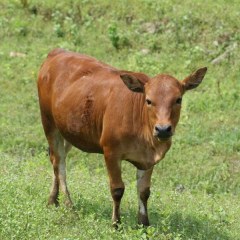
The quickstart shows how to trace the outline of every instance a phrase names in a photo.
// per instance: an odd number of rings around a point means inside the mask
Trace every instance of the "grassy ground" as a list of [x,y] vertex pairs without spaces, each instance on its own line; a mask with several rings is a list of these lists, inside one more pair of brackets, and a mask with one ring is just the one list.
[[[110,1],[104,0],[60,1],[12,0],[1,0],[0,8],[0,129],[0,239],[179,239],[240,239],[240,118],[240,94],[239,47],[240,33],[239,28],[240,2],[219,0],[213,1],[162,1],[152,0]],[[123,223],[119,231],[114,231],[110,226],[111,202],[106,171],[101,155],[83,153],[75,149],[70,153],[68,163],[68,181],[75,207],[74,212],[62,207],[56,209],[45,207],[51,181],[51,168],[46,151],[47,145],[40,122],[36,84],[38,70],[47,53],[56,46],[88,54],[119,68],[145,72],[152,75],[162,72],[167,72],[181,79],[200,66],[208,66],[209,70],[201,87],[184,97],[181,120],[178,127],[173,146],[164,160],[156,167],[153,177],[152,194],[149,203],[150,219],[153,227],[146,229],[136,226],[137,199],[135,185],[135,169],[128,163],[123,163],[123,169],[126,189],[122,204]],[[24,56],[11,57],[10,52],[24,52]],[[210,63],[222,54],[226,55],[216,64]]]

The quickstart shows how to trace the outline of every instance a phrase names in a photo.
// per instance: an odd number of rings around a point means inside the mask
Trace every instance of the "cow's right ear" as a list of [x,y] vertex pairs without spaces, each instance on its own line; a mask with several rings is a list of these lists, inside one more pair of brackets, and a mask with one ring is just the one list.
[[131,74],[125,73],[120,75],[121,78],[125,84],[130,90],[134,92],[138,92],[143,93],[144,91],[144,84],[147,82],[140,79],[133,75]]

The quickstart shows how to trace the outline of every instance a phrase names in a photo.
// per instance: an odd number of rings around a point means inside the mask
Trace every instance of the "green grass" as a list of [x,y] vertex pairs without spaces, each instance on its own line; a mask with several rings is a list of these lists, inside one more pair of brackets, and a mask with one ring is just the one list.
[[[3,0],[0,4],[0,90],[0,239],[192,239],[240,239],[240,94],[239,47],[240,33],[239,29],[240,1],[178,1],[137,0],[125,1],[92,0],[72,1],[31,1]],[[109,191],[107,174],[102,156],[98,155],[83,153],[75,149],[69,154],[67,169],[69,187],[75,204],[74,210],[69,210],[62,206],[58,208],[47,208],[46,204],[50,188],[52,171],[47,154],[47,145],[41,125],[36,86],[37,73],[42,62],[49,51],[57,46],[88,54],[119,68],[135,71],[143,71],[153,76],[164,71],[182,79],[198,67],[208,66],[208,72],[200,87],[184,96],[181,118],[172,148],[163,161],[156,166],[152,181],[152,192],[149,202],[149,213],[152,227],[145,229],[136,225],[137,202],[135,175],[135,168],[128,163],[123,163],[123,173],[126,189],[122,204],[123,223],[118,231],[111,229],[111,197]],[[236,44],[238,44],[223,61],[216,65],[210,62]],[[9,57],[10,52],[22,52],[26,57]],[[149,25],[154,29],[153,34],[149,29]]]

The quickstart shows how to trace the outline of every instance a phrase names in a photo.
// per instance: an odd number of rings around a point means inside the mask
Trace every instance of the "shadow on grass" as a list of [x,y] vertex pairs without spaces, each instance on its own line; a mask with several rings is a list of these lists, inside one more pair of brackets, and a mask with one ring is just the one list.
[[[150,212],[150,221],[152,225],[156,230],[160,234],[168,235],[169,234],[179,234],[186,239],[203,239],[214,240],[212,239],[230,240],[231,238],[224,230],[225,228],[221,227],[220,223],[214,221],[204,216],[199,216],[199,218],[191,215],[187,215],[182,212],[178,211],[173,211],[169,214],[160,214],[157,212]],[[74,207],[75,211],[81,213],[82,217],[86,217],[90,215],[97,219],[102,219],[106,221],[109,221],[109,225],[111,225],[111,219],[112,209],[111,202],[106,202],[100,203],[95,200],[90,201],[82,196],[75,201]],[[122,211],[123,222],[123,226],[129,226],[133,229],[138,229],[136,214],[137,216],[137,209],[132,208],[126,209],[123,208]]]
[[96,218],[108,220],[110,221],[111,219],[111,212],[112,208],[111,206],[111,202],[106,202],[100,203],[102,202],[96,202],[95,198],[91,201],[85,198],[81,195],[78,199],[75,199],[74,205],[74,209],[76,212],[80,212],[83,216],[91,215],[95,215]]
[[151,214],[151,222],[153,226],[157,228],[160,233],[179,233],[185,239],[205,239],[212,240],[214,239],[229,240],[232,238],[224,230],[220,223],[213,221],[206,217],[197,217],[190,215],[186,215],[182,212],[177,211],[173,211],[170,215],[161,215],[155,212],[156,213]]

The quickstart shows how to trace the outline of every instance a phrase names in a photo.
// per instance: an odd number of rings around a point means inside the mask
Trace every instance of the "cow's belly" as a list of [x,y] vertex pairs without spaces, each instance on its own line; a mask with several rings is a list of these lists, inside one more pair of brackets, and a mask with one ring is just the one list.
[[103,153],[103,151],[100,145],[95,141],[94,141],[84,134],[83,135],[80,131],[78,134],[74,135],[68,133],[60,130],[61,133],[64,138],[70,143],[77,148],[85,152],[92,153]]
[[92,127],[93,123],[92,121],[87,122],[83,124],[80,118],[80,120],[74,118],[73,122],[71,122],[67,117],[66,119],[56,120],[56,125],[58,129],[64,138],[70,143],[77,148],[85,152],[96,153],[102,153],[102,149],[100,146],[99,141],[100,137],[98,136],[96,127]]
[[70,89],[63,94],[59,97],[55,99],[54,104],[52,107],[52,111],[55,124],[65,139],[69,142],[74,146],[86,152],[98,153],[102,153],[102,149],[100,146],[100,139],[102,131],[102,124],[103,108],[104,104],[99,104],[99,99],[90,92],[84,92],[76,88],[74,89]]

